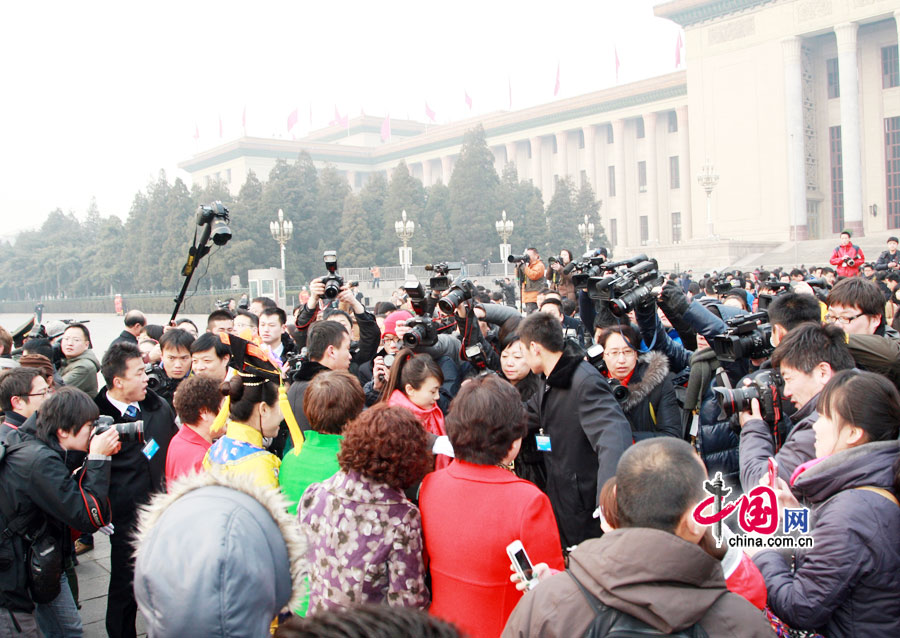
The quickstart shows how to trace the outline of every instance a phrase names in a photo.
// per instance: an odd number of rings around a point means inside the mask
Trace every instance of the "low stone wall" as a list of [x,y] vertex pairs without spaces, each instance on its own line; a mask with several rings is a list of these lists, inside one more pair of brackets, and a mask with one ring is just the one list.
[[[115,313],[115,301],[111,295],[101,297],[89,297],[42,300],[45,313]],[[125,310],[136,309],[149,313],[170,313],[174,308],[174,300],[177,293],[155,293],[123,295],[123,305]],[[237,289],[223,292],[199,293],[184,300],[178,313],[191,314],[207,314],[215,309],[215,302],[219,300],[224,301],[231,297],[238,299],[246,290]],[[0,312],[9,313],[32,313],[37,302],[33,300],[26,301],[0,301]]]

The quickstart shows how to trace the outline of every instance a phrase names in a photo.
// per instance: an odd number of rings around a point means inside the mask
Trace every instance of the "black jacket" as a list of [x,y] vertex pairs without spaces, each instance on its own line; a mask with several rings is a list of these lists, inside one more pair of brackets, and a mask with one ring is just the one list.
[[640,357],[628,385],[629,395],[622,404],[622,408],[631,426],[633,437],[635,441],[658,436],[671,436],[683,438],[681,413],[676,399],[672,375],[669,371],[668,359],[661,352],[647,352]]
[[138,339],[132,334],[126,330],[123,330],[117,338],[111,342],[110,347],[120,343],[130,343],[138,346]]
[[889,269],[889,263],[896,263],[900,264],[900,250],[891,255],[890,251],[884,250],[878,258],[874,266],[876,271],[885,271]]
[[[76,480],[66,466],[66,451],[61,448],[56,440],[46,443],[36,437],[35,418],[31,417],[16,431],[11,432],[7,438],[7,455],[0,465],[0,529],[5,530],[11,518],[30,513],[35,515],[27,529],[34,533],[45,521],[64,555],[71,545],[68,526],[84,532],[92,532],[110,522],[110,507],[107,497],[110,481],[110,460],[87,460]],[[6,539],[0,538],[0,607],[16,611],[31,612],[34,606],[28,593],[25,568],[26,541],[18,534]]]
[[[112,507],[113,522],[117,527],[130,525],[139,506],[147,502],[151,494],[165,491],[165,461],[170,441],[178,431],[174,413],[167,403],[148,388],[145,399],[139,402],[143,424],[143,441],[123,442],[121,449],[112,459],[111,483],[109,496]],[[122,416],[118,409],[108,401],[106,388],[102,388],[95,399],[101,414],[112,417],[117,424],[137,420]],[[143,449],[152,439],[159,447],[150,460],[145,456]]]
[[599,519],[593,518],[599,490],[608,478],[614,475],[619,458],[632,441],[630,425],[604,378],[592,365],[583,359],[583,351],[572,344],[567,344],[563,356],[526,405],[529,421],[529,436],[540,429],[551,439],[551,451],[546,453],[547,493],[554,511],[564,547],[575,545],[588,538],[601,536]]
[[300,370],[288,389],[287,396],[292,411],[300,429],[304,432],[312,428],[304,412],[304,394],[310,380],[320,372],[329,370],[330,369],[318,362],[312,361],[304,361]]
[[[351,363],[350,372],[356,375],[360,365],[374,359],[380,346],[381,333],[374,316],[368,312],[354,313],[360,337],[359,341],[351,344]],[[304,304],[298,314],[296,322],[297,334],[295,338],[298,352],[306,346],[306,335],[309,328],[316,319],[318,312],[318,308],[311,310]],[[363,385],[367,380],[360,379]]]

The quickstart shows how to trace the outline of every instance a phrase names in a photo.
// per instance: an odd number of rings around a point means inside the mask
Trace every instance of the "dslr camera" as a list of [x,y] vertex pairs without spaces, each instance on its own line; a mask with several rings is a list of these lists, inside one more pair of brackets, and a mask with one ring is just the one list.
[[458,305],[467,300],[473,299],[476,293],[476,288],[470,280],[459,277],[452,285],[444,296],[438,300],[438,306],[446,315],[452,315]]
[[222,246],[226,244],[232,237],[232,233],[228,225],[229,219],[229,211],[219,200],[212,204],[199,206],[196,223],[201,227],[208,224],[210,227],[210,237],[215,245]]
[[854,267],[856,263],[855,259],[851,257],[844,257],[842,261],[843,265],[849,267]]
[[166,388],[170,380],[160,365],[156,364],[147,364],[145,367],[145,372],[148,377],[148,383],[147,387],[154,392],[158,393]]
[[531,260],[530,256],[526,253],[520,255],[509,255],[507,259],[509,263],[519,263],[530,264]]
[[[729,388],[720,386],[712,387],[720,406],[727,417],[750,410],[752,398],[758,400],[764,421],[774,428],[781,419],[781,404],[783,393],[784,381],[779,373],[771,369],[757,371],[743,378],[739,383],[737,388]],[[751,382],[747,385],[743,384],[745,379]]]
[[630,394],[629,388],[621,383],[619,380],[606,377],[608,369],[603,358],[604,347],[599,344],[595,344],[586,349],[586,358],[604,377],[607,381],[615,399],[620,403],[626,402]]
[[124,443],[131,442],[143,442],[143,432],[144,426],[143,421],[138,421],[122,423],[115,423],[112,417],[105,415],[101,415],[92,424],[94,435],[98,435],[114,427],[118,431],[120,441]]
[[725,322],[729,329],[724,334],[714,336],[710,344],[719,360],[726,362],[733,362],[743,358],[754,359],[765,359],[770,355],[774,348],[771,343],[772,327],[767,321],[769,316],[766,311],[733,317]]
[[428,304],[423,286],[416,280],[410,280],[404,284],[403,288],[408,297],[416,316],[406,321],[406,326],[411,329],[403,336],[404,345],[414,349],[420,346],[427,347],[435,345],[438,340],[438,332],[456,325],[455,319],[449,318],[447,324],[434,320],[428,312]]
[[337,274],[338,266],[337,262],[336,251],[325,251],[323,257],[328,276],[322,281],[325,287],[324,294],[327,299],[334,299],[340,294],[344,281],[343,277]]

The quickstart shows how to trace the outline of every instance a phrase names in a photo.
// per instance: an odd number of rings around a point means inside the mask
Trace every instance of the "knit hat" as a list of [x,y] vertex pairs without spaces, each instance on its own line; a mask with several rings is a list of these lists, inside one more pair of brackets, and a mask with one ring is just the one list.
[[384,329],[381,336],[390,336],[397,337],[396,330],[396,324],[400,321],[404,321],[412,318],[412,314],[405,310],[397,310],[386,316],[384,323]]

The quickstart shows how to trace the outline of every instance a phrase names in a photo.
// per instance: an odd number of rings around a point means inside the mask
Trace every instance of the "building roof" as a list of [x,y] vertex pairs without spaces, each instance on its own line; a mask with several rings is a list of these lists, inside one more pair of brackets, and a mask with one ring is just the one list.
[[658,17],[669,19],[685,28],[702,22],[714,20],[754,8],[758,6],[780,1],[781,0],[673,0],[654,7],[654,14]]

